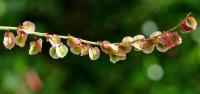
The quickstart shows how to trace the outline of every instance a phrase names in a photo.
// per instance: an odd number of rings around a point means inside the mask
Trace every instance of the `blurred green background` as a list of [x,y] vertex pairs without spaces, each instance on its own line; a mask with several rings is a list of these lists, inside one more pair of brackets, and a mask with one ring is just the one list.
[[[88,56],[80,57],[70,53],[63,59],[53,60],[48,53],[50,46],[46,41],[43,45],[43,52],[34,56],[28,56],[29,42],[37,36],[29,36],[27,44],[25,48],[20,48],[16,46],[11,51],[6,49],[1,42],[0,47],[0,94],[200,94],[200,38],[200,28],[189,34],[181,34],[183,41],[182,45],[176,47],[163,54],[155,50],[152,54],[147,55],[141,52],[137,52],[133,51],[129,53],[126,60],[118,62],[115,64],[110,63],[108,56],[102,53],[100,59],[96,61],[91,61]],[[124,36],[133,36],[138,34],[142,34],[148,36],[153,32],[158,30],[163,31],[175,26],[190,10],[197,19],[200,19],[200,9],[200,0],[0,0],[0,25],[14,26],[18,26],[24,21],[28,20],[34,22],[36,25],[36,30],[39,32],[47,32],[51,34],[55,33],[65,35],[70,34],[74,36],[93,41],[104,40],[108,40],[112,42],[120,42]],[[33,90],[26,82],[27,78],[25,74],[31,77],[28,81],[32,82],[33,86],[38,87],[37,91]],[[0,39],[3,40],[4,32],[0,32]],[[41,79],[38,83],[37,78]],[[67,43],[64,39],[63,43]],[[41,84],[41,89],[38,85]],[[26,72],[31,70],[33,72]]]

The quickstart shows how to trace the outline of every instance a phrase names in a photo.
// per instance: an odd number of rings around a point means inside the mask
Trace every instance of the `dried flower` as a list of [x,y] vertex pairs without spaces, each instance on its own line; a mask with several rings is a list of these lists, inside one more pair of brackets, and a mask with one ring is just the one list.
[[111,44],[111,43],[107,41],[103,41],[100,45],[101,48],[103,52],[105,52],[107,54],[114,54],[118,52],[118,46],[114,44]]
[[17,45],[20,47],[24,47],[27,39],[28,34],[26,34],[26,33],[22,31],[18,31],[18,34],[15,38],[16,42],[16,46]]
[[81,44],[81,41],[79,39],[72,36],[68,36],[67,45],[71,47],[76,47],[76,46]]
[[12,49],[15,45],[15,38],[13,33],[8,31],[6,31],[4,35],[3,43],[5,47],[5,48],[10,49]]
[[62,44],[56,47],[56,52],[59,58],[63,58],[67,55],[68,51],[68,49],[66,45]]
[[42,44],[43,40],[41,39],[36,40],[31,42],[30,43],[29,55],[33,55],[37,54],[42,51]]
[[94,47],[90,47],[89,52],[89,56],[91,60],[96,60],[100,57],[100,53],[99,48],[96,47],[92,48]]
[[196,30],[197,24],[197,23],[196,19],[192,16],[188,16],[182,21],[180,26],[183,33],[192,32],[194,30]]
[[55,34],[54,34],[51,36],[47,37],[47,41],[49,41],[52,46],[56,46],[55,47],[60,45],[61,44],[61,40],[59,36]]
[[35,24],[33,22],[29,21],[24,21],[26,22],[23,22],[22,30],[28,34],[35,32]]

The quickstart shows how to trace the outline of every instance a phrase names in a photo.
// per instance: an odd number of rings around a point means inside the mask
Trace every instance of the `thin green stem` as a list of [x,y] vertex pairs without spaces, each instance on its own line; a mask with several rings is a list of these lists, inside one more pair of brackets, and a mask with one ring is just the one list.
[[[17,31],[17,27],[5,26],[0,26],[0,30],[10,30]],[[94,45],[101,45],[97,42],[95,42],[82,39],[79,38],[82,43],[84,43]],[[47,34],[47,33],[33,32],[34,33],[30,33],[30,35],[34,35],[42,37],[47,37]],[[68,39],[69,37],[70,36],[66,36],[58,35],[61,39]],[[53,35],[48,35],[48,36],[52,36]]]

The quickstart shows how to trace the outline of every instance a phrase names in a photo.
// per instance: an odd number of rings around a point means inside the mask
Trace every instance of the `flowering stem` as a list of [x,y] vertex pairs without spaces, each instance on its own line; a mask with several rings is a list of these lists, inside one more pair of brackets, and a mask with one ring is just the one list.
[[[10,30],[17,31],[17,27],[4,26],[0,26],[0,30]],[[82,39],[79,38],[82,43],[84,43],[94,45],[101,45],[97,42],[95,42]],[[47,37],[48,36],[46,35],[51,36],[53,35],[49,35],[46,33],[34,32],[29,34],[43,37]],[[70,37],[68,36],[57,35],[61,38],[63,39],[67,39]]]

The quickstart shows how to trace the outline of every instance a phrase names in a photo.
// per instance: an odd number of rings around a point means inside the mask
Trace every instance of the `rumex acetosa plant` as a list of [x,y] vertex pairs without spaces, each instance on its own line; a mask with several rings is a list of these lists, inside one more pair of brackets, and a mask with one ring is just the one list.
[[[182,40],[180,36],[178,31],[180,31],[183,33],[187,33],[196,30],[197,24],[197,23],[196,19],[192,16],[191,17],[191,13],[188,13],[188,14],[178,25],[173,28],[163,32],[158,31],[153,33],[147,38],[146,38],[142,35],[137,35],[133,37],[131,36],[127,36],[123,38],[121,43],[111,43],[108,41],[102,41],[94,42],[75,37],[70,35],[64,36],[55,34],[51,35],[47,33],[45,33],[35,32],[35,24],[29,21],[25,21],[21,26],[15,27],[4,26],[0,26],[0,30],[6,30],[4,37],[3,43],[6,49],[12,49],[15,45],[15,44],[20,47],[24,47],[26,43],[27,37],[30,35],[34,35],[42,37],[45,37],[47,42],[51,44],[49,51],[50,56],[54,59],[64,58],[67,54],[69,50],[73,53],[73,54],[82,56],[87,55],[89,54],[89,58],[92,60],[97,60],[100,56],[100,49],[96,46],[99,46],[104,53],[109,55],[110,57],[110,62],[115,63],[120,60],[125,60],[126,58],[126,54],[132,51],[133,48],[136,51],[141,51],[145,53],[145,54],[149,54],[153,52],[154,48],[158,48],[156,49],[161,52],[165,52],[174,47],[181,44]],[[42,50],[42,45],[43,41],[41,37],[38,39],[31,42],[30,43],[29,55],[34,55],[40,53]],[[66,44],[61,42],[61,38],[66,40]],[[17,31],[17,35],[15,36],[13,32],[10,31]]]

